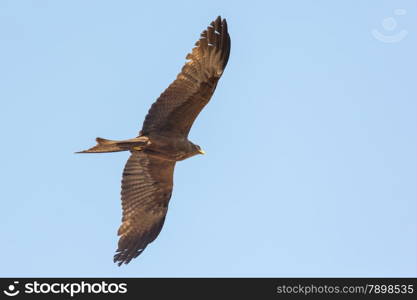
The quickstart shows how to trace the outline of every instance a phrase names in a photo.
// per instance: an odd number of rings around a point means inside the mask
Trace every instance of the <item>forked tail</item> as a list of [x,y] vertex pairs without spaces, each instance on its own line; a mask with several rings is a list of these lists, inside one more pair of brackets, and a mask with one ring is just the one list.
[[149,138],[145,136],[141,136],[133,139],[117,141],[100,138],[96,138],[97,145],[87,150],[76,152],[77,153],[101,153],[114,152],[127,151],[131,150],[135,148],[135,150],[139,150],[146,146],[150,144]]

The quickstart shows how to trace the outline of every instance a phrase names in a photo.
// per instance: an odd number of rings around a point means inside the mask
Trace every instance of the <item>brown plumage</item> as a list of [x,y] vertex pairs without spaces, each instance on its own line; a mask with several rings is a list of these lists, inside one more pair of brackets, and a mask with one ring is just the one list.
[[219,16],[201,35],[191,52],[186,57],[187,61],[173,83],[165,90],[151,107],[145,119],[138,137],[131,139],[119,141],[115,141],[97,138],[97,145],[80,153],[96,153],[126,151],[130,151],[131,155],[126,164],[123,172],[121,193],[123,212],[122,223],[118,231],[120,237],[114,260],[119,265],[128,263],[137,256],[157,237],[161,230],[164,222],[173,188],[173,173],[176,162],[180,161],[198,154],[204,154],[200,147],[189,141],[187,137],[193,123],[200,112],[209,101],[225,68],[228,61],[230,50],[230,38],[228,33],[226,20]]

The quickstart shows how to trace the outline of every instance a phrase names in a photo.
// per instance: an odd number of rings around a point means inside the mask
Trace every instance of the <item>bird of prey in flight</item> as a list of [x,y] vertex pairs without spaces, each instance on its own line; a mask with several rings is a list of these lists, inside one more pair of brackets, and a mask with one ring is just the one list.
[[151,107],[145,119],[141,130],[136,138],[118,141],[96,138],[97,145],[87,150],[77,153],[97,153],[127,151],[132,152],[123,170],[121,189],[121,195],[123,214],[122,223],[118,230],[119,240],[114,260],[118,265],[127,264],[134,258],[141,254],[148,244],[155,240],[162,228],[166,215],[173,188],[173,173],[176,162],[204,152],[200,147],[188,140],[188,135],[194,121],[200,112],[209,101],[226,66],[229,56],[231,44],[226,21],[219,16],[202,33],[191,52],[186,57],[187,61],[175,79]]

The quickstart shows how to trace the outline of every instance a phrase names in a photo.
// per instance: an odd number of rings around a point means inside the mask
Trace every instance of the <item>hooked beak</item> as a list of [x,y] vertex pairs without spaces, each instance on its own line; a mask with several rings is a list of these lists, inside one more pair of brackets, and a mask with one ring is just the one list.
[[203,155],[205,154],[205,151],[201,149],[199,149],[198,152]]

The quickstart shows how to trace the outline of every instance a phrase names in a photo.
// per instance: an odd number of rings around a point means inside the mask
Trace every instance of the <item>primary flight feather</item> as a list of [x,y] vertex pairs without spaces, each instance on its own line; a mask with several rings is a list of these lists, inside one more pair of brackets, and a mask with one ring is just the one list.
[[126,151],[132,152],[123,170],[121,196],[123,212],[122,223],[118,231],[119,241],[114,260],[119,265],[126,264],[143,252],[147,245],[153,241],[161,231],[167,211],[173,188],[173,173],[176,162],[204,152],[201,148],[188,140],[188,135],[194,121],[200,112],[209,101],[225,68],[228,61],[231,45],[227,27],[227,22],[219,16],[202,33],[191,52],[186,57],[187,61],[176,78],[151,107],[144,121],[142,129],[136,138],[118,141],[96,138],[97,145],[80,153],[96,153]]

